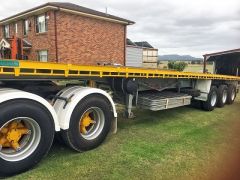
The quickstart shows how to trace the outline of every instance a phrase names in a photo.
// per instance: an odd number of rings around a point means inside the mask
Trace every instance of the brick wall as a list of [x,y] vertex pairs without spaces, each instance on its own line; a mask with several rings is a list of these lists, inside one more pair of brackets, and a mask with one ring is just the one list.
[[104,62],[119,63],[124,65],[125,60],[125,26],[120,24],[114,23],[109,22],[101,20],[75,15],[62,12],[58,12],[57,15],[58,42],[59,62],[66,62],[76,64],[84,64],[95,65],[99,62]]
[[30,31],[29,32],[27,36],[25,37],[22,35],[26,40],[32,44],[32,49],[28,52],[29,56],[29,59],[37,60],[37,52],[40,50],[48,50],[48,61],[55,62],[56,60],[56,56],[55,39],[54,20],[54,15],[53,11],[51,11],[46,14],[49,16],[48,23],[48,31],[45,33],[36,33],[36,28],[35,17],[30,17],[29,19],[31,23]]
[[[53,11],[48,12],[48,14],[49,18],[48,23],[48,31],[45,33],[36,34],[35,21],[35,17],[33,16],[27,18],[30,22],[31,26],[27,35],[25,37],[23,34],[23,25],[24,21],[22,20],[18,21],[10,24],[10,38],[14,35],[21,38],[25,39],[30,43],[32,44],[32,48],[30,50],[24,51],[24,54],[28,56],[30,60],[37,60],[37,52],[40,50],[48,50],[49,55],[49,59],[48,60],[52,62],[56,62],[56,57],[55,38],[54,19],[54,15]],[[18,24],[18,32],[16,35],[15,24],[16,23]],[[1,32],[0,38],[1,38],[2,40],[3,36]],[[3,27],[2,26],[0,31],[2,32],[3,31]]]
[[[118,63],[124,65],[125,59],[125,26],[120,24],[105,21],[71,14],[60,11],[56,12],[57,32],[57,50],[56,49],[54,14],[54,10],[47,13],[49,17],[48,22],[48,32],[39,34],[36,33],[35,22],[35,17],[33,16],[28,18],[31,24],[30,30],[27,36],[23,36],[23,20],[17,22],[18,24],[18,31],[17,36],[25,39],[32,44],[32,48],[28,51],[24,51],[24,54],[28,56],[30,60],[37,60],[37,51],[42,50],[48,50],[49,62],[57,62],[56,50],[58,51],[58,62],[67,63],[78,64],[95,65],[99,62]],[[10,36],[16,35],[15,32],[15,22],[10,24]],[[0,33],[0,38],[2,38],[2,27]]]

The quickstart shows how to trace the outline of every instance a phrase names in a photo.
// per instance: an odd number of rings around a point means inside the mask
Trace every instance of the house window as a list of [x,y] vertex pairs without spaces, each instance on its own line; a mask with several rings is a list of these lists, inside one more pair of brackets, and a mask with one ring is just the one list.
[[36,32],[39,33],[43,33],[47,31],[47,25],[46,16],[44,15],[40,15],[42,16],[37,16],[36,21]]
[[15,23],[15,31],[16,35],[18,32],[18,25],[19,24]]
[[48,51],[46,50],[41,50],[37,52],[38,56],[38,60],[41,62],[47,62],[48,60]]
[[10,26],[9,25],[5,25],[4,28],[3,32],[4,30],[4,37],[6,38],[10,38]]
[[24,20],[24,24],[22,25],[24,25],[23,32],[24,30],[24,35],[27,35],[29,30],[29,24],[30,26],[29,21],[30,20]]

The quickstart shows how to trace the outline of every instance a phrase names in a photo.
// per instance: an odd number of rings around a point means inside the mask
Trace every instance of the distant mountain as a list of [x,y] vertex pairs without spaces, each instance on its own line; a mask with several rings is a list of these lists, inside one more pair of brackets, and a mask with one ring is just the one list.
[[160,55],[158,56],[158,60],[163,61],[189,61],[198,60],[202,60],[202,58],[198,58],[188,55],[182,55],[174,54],[170,54],[168,55]]

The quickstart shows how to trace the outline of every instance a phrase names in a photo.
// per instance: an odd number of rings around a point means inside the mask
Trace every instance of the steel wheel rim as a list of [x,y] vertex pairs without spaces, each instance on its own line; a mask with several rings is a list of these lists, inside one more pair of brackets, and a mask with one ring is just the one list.
[[235,98],[235,90],[233,88],[231,95],[231,100],[234,100]]
[[217,99],[217,93],[215,91],[212,93],[211,100],[211,105],[214,107],[216,105]]
[[37,148],[40,142],[41,138],[41,129],[37,122],[33,119],[28,117],[18,117],[13,119],[12,119],[7,122],[1,127],[0,131],[10,123],[15,121],[18,122],[23,122],[28,129],[30,130],[29,133],[29,134],[24,135],[19,142],[19,144],[21,149],[17,151],[12,148],[8,148],[2,147],[0,151],[0,157],[5,160],[8,161],[14,162],[23,160],[30,156]]
[[[105,122],[105,117],[104,113],[100,108],[96,107],[92,107],[88,109],[83,113],[83,114],[80,119],[79,125],[80,129],[79,130],[82,137],[87,140],[92,140],[98,137],[101,133],[103,129]],[[90,113],[90,115],[94,123],[90,123],[92,124],[87,127],[87,133],[85,133],[81,132],[81,126],[83,119],[83,118],[86,113]]]
[[225,104],[227,100],[227,90],[224,90],[223,93],[222,102]]

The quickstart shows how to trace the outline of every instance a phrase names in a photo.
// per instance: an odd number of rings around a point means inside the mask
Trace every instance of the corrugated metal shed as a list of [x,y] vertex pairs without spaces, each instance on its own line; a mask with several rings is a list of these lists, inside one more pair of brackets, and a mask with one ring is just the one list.
[[224,51],[208,54],[203,55],[204,57],[204,72],[206,72],[206,65],[207,61],[214,62],[214,73],[218,74],[231,75],[240,75],[240,49],[234,49],[232,50]]
[[143,49],[138,47],[132,46],[127,46],[126,49],[126,66],[138,67],[142,67],[143,53]]

